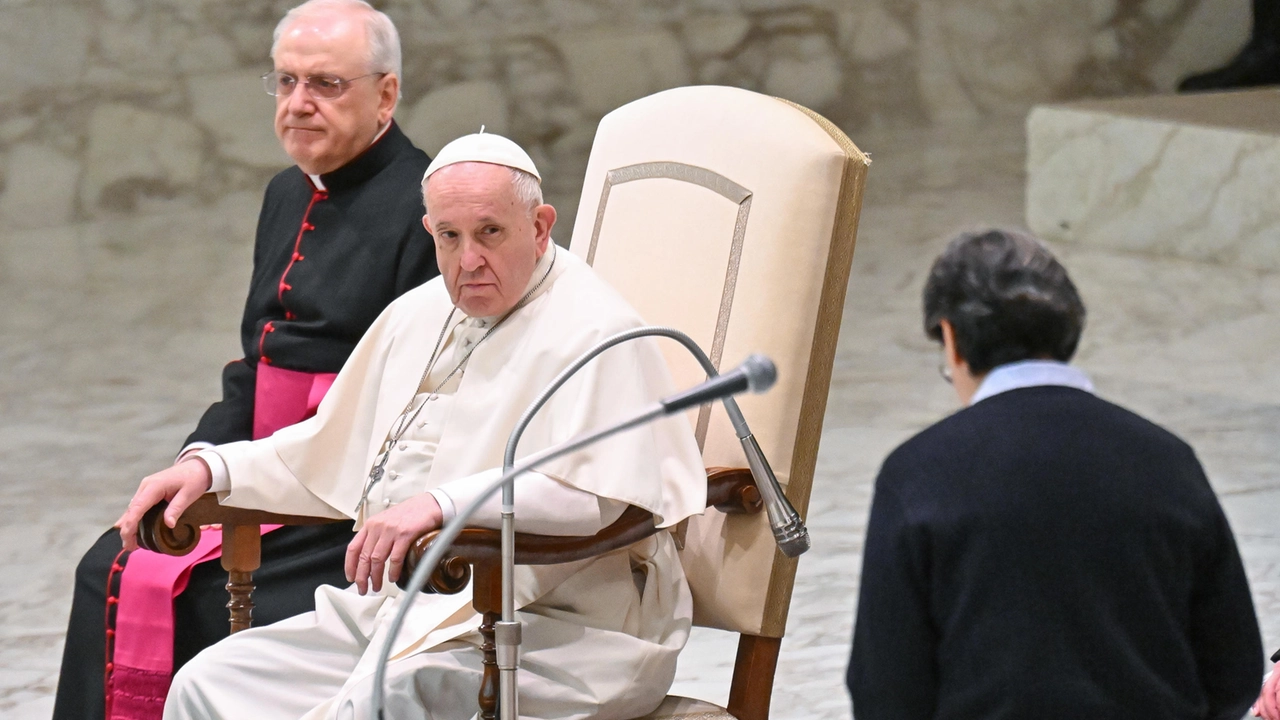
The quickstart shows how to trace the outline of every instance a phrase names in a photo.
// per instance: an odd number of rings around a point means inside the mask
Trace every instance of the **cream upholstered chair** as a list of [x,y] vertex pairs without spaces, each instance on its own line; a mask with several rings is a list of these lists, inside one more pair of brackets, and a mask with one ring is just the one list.
[[[739,403],[793,505],[803,515],[807,507],[869,159],[826,119],[787,101],[726,87],[686,87],[659,93],[618,108],[601,121],[590,158],[571,246],[638,309],[648,322],[682,329],[717,362],[736,362],[752,352],[766,353],[778,365],[779,381],[769,394],[739,398]],[[694,593],[695,623],[741,633],[728,710],[695,700],[670,696],[647,720],[674,718],[761,720],[767,717],[775,669],[797,565],[778,552],[748,472],[740,469],[746,460],[726,415],[718,404],[690,416],[709,471],[707,513],[683,526],[682,561]],[[233,632],[251,625],[253,571],[259,566],[259,523],[304,524],[329,521],[223,507],[207,495],[187,510],[173,532],[162,523],[163,503],[152,510],[140,529],[140,543],[153,550],[182,555],[196,546],[202,524],[221,523]],[[481,630],[488,640],[480,699],[481,718],[495,717],[498,673],[491,643],[500,600],[497,532],[468,528],[458,539],[429,584],[434,592],[458,592],[471,582],[475,607],[485,618]],[[652,515],[631,507],[615,524],[592,539],[517,535],[516,562],[553,565],[607,552],[654,533]],[[679,386],[702,381],[702,370],[676,344],[663,345]],[[435,535],[422,538],[407,564],[413,565]]]
[[[869,159],[833,124],[799,105],[740,89],[703,86],[673,89],[624,105],[602,119],[593,145],[570,248],[623,294],[649,324],[672,326],[692,336],[718,363],[736,363],[751,352],[763,352],[778,364],[778,382],[771,392],[737,400],[793,505],[803,515],[807,508]],[[706,703],[671,697],[650,717],[767,718],[779,645],[786,622],[797,563],[778,552],[765,514],[725,514],[711,507],[685,527],[682,560],[694,594],[696,624],[741,633],[727,713]],[[707,467],[744,465],[744,454],[723,407],[714,404],[691,416]],[[666,341],[662,345],[679,386],[694,385],[706,376],[682,347]]]

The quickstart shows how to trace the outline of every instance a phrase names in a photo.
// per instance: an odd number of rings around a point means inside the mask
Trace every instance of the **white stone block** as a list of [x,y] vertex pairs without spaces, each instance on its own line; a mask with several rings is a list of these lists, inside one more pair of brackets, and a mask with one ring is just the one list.
[[1280,270],[1280,207],[1275,198],[1280,184],[1280,90],[1269,90],[1096,101],[1036,108],[1028,118],[1027,223],[1032,230],[1047,238],[1111,249],[1158,254],[1266,270]]
[[264,92],[259,72],[254,70],[190,76],[187,81],[187,90],[193,106],[195,119],[214,136],[217,143],[217,151],[220,156],[255,167],[282,169],[294,163],[283,150],[274,132],[275,101]]
[[74,207],[76,185],[80,172],[80,163],[47,146],[32,144],[20,144],[9,150],[6,166],[6,180],[4,193],[0,197],[0,223],[15,230],[64,224],[71,220]]

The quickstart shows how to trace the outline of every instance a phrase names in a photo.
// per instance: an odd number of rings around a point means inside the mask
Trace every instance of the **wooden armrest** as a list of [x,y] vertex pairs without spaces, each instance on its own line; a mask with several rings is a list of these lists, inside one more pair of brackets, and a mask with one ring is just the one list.
[[[598,556],[633,544],[658,532],[652,513],[632,505],[616,521],[593,536],[547,536],[519,533],[515,537],[515,563],[519,565],[543,565],[567,563]],[[501,531],[481,528],[466,528],[459,535],[424,588],[425,593],[456,594],[471,582],[471,564],[496,565],[501,559]],[[756,513],[762,509],[762,502],[749,469],[710,468],[708,472],[707,505],[732,514]],[[417,565],[440,532],[434,531],[421,536],[410,549],[399,583],[403,590]]]
[[145,513],[138,530],[138,544],[145,549],[174,556],[186,555],[194,549],[201,537],[201,526],[219,524],[229,526],[253,526],[265,524],[292,525],[310,525],[349,521],[327,518],[278,514],[263,511],[224,506],[218,503],[216,496],[207,493],[196,500],[180,517],[174,528],[170,529],[164,522],[163,514],[169,503],[161,501]]

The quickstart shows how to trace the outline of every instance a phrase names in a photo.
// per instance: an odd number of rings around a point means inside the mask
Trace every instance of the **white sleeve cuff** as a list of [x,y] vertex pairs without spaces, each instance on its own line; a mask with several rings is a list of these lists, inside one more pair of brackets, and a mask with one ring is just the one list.
[[436,499],[440,508],[442,516],[441,521],[442,525],[453,520],[457,513],[455,504],[449,494],[441,488],[437,488],[428,492]]
[[[531,471],[518,476],[515,481],[515,526],[521,532],[548,535],[588,536],[595,534],[616,520],[629,505],[624,502],[602,497],[566,484],[540,473]],[[444,484],[431,492],[439,499],[438,492],[446,495],[454,507],[454,515],[475,500],[487,486],[501,476],[501,469],[495,468]],[[501,490],[488,497],[469,521],[468,525],[496,529],[501,527]]]
[[185,446],[178,454],[175,459],[175,464],[185,459],[189,455],[199,451],[213,448],[214,444],[204,441],[196,441]]
[[208,492],[230,492],[231,486],[228,467],[224,459],[216,452],[210,449],[205,449],[196,453],[194,457],[204,461],[210,470],[211,478],[211,485]]

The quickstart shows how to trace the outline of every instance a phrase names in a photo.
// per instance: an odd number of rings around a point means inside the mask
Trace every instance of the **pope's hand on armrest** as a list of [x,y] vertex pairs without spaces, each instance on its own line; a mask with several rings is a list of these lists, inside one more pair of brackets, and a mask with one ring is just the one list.
[[387,509],[367,519],[348,547],[344,569],[347,580],[356,584],[361,595],[365,594],[371,585],[374,592],[381,591],[384,567],[391,582],[398,580],[409,548],[418,537],[440,527],[442,520],[441,509],[435,497],[429,493],[424,493]]
[[196,457],[182,462],[144,478],[125,512],[116,523],[125,549],[131,551],[137,549],[137,536],[138,526],[144,514],[160,501],[169,501],[163,520],[172,529],[181,515],[196,499],[209,490],[211,483],[211,474],[205,462]]

